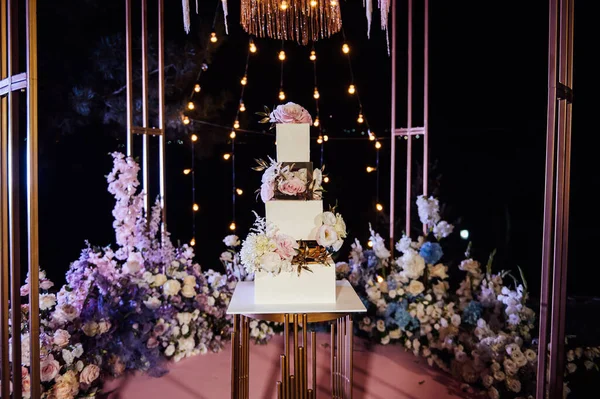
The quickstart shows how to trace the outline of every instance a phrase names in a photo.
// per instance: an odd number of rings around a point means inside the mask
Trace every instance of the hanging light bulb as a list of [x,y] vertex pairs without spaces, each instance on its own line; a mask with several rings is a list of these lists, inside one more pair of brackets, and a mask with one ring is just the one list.
[[232,130],[229,136],[232,140],[233,139],[236,137],[236,132]]
[[316,56],[316,52],[315,50],[311,50],[309,58],[311,61],[315,61],[317,57]]
[[247,76],[245,75],[241,80],[241,85],[245,86],[247,83]]
[[282,88],[279,93],[279,96],[278,96],[281,101],[285,100],[286,97],[284,92]]
[[236,229],[236,225],[235,222],[233,222],[229,225],[229,229],[233,231]]
[[252,41],[251,40],[249,47],[250,52],[252,53],[256,53],[257,49],[257,48],[254,42]]
[[218,39],[217,38],[216,32],[212,32],[210,37],[210,41],[213,43],[216,43]]
[[333,7],[337,6],[338,3],[337,0],[331,0],[330,2],[331,6],[335,6]]
[[281,50],[278,55],[279,60],[284,61],[286,58],[286,54],[284,50]]
[[196,142],[198,140],[198,136],[196,134],[192,134],[191,136],[191,140],[194,142]]
[[239,111],[241,112],[245,112],[246,110],[245,104],[242,102],[240,102]]
[[369,248],[370,247],[373,247],[373,243],[370,239],[367,244]]
[[184,116],[183,119],[183,123],[184,125],[188,125],[190,122],[190,121],[188,116]]
[[282,0],[281,4],[280,6],[281,10],[286,10],[288,8],[288,4],[286,0]]
[[235,119],[237,120],[235,120],[233,125],[234,129],[239,129],[240,125],[239,120]]
[[319,136],[317,140],[318,145],[319,144],[322,144],[323,142],[323,137],[321,136]]
[[330,180],[331,179],[327,176],[326,175],[323,179],[324,184],[325,183],[328,183]]
[[312,7],[316,7],[318,4],[317,0],[311,0],[310,2],[310,6]]
[[195,83],[194,90],[197,93],[201,91],[201,86],[197,83],[196,85]]
[[198,204],[193,204],[193,211],[198,211],[199,209],[199,208]]
[[379,203],[377,203],[376,206],[377,211],[381,212],[383,209],[383,205]]
[[327,142],[328,140],[328,136],[326,135],[323,136],[323,141]]
[[231,156],[231,154],[227,153],[223,154],[224,161],[225,160],[229,160]]
[[350,48],[348,44],[346,43],[344,43],[342,47],[342,50],[344,54],[348,54],[350,52]]
[[193,110],[195,107],[194,103],[191,101],[189,102],[188,103],[187,107],[189,110]]
[[183,171],[184,175],[187,175],[191,173],[191,169],[187,168],[189,169],[184,169]]
[[196,245],[196,241],[195,238],[192,238],[190,242],[190,246],[194,246]]
[[354,84],[350,84],[348,88],[348,93],[350,94],[354,94],[356,91],[355,85]]
[[358,123],[361,124],[365,121],[364,120],[362,113],[359,113],[357,120]]
[[376,139],[375,134],[371,132],[369,132],[369,140],[371,141],[375,141]]
[[366,169],[367,173],[370,173],[376,170],[376,168],[371,166],[367,166]]
[[236,188],[236,192],[238,195],[242,195],[243,194],[243,190],[239,188]]
[[381,149],[382,146],[380,142],[378,140],[375,144],[375,148],[378,150]]
[[315,99],[319,99],[320,97],[320,95],[318,89],[315,87],[314,91],[313,96]]
[[313,124],[316,127],[318,127],[320,123],[319,118],[318,116],[317,116],[314,121]]

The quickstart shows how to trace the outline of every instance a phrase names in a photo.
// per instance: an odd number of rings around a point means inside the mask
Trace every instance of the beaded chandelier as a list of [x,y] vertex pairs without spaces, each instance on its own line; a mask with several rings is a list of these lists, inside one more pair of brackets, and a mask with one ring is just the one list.
[[241,24],[245,31],[258,37],[265,37],[274,39],[295,41],[305,46],[311,41],[327,38],[341,30],[342,24],[339,0],[241,0]]

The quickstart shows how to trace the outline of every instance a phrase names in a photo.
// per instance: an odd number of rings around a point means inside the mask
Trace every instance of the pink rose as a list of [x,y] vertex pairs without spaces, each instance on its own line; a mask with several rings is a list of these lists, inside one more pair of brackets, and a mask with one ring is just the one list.
[[268,183],[264,183],[261,185],[261,189],[260,193],[262,201],[265,202],[269,201],[273,198],[274,194],[273,185]]
[[80,375],[80,382],[86,384],[90,384],[98,378],[100,371],[99,367],[93,364],[88,364],[82,371]]
[[27,369],[28,368],[22,367],[22,397],[25,398],[30,398],[30,390],[31,382],[29,373]]
[[289,123],[303,123],[312,124],[312,119],[310,115],[306,109],[294,103],[288,102],[287,104],[279,105],[271,112],[270,117],[270,122],[286,124]]
[[286,180],[281,180],[278,185],[278,189],[281,193],[292,196],[296,196],[298,194],[306,191],[306,183],[300,179],[296,177]]
[[53,318],[57,323],[63,324],[67,322],[72,321],[78,316],[78,312],[76,308],[72,305],[68,304],[59,305],[55,310],[53,314]]
[[66,330],[58,329],[54,332],[53,339],[53,343],[59,347],[61,347],[61,348],[65,346],[69,343],[70,335]]
[[60,363],[54,359],[53,355],[50,354],[42,361],[40,366],[41,382],[47,382],[52,381],[57,375],[60,369]]
[[299,247],[297,241],[292,237],[288,235],[282,234],[277,234],[276,240],[277,248],[275,252],[280,255],[284,259],[292,259],[296,254],[296,250]]
[[24,284],[26,285],[21,286],[20,291],[20,295],[23,296],[27,296],[29,293],[29,284]]
[[54,284],[52,281],[48,280],[44,280],[40,282],[40,288],[44,290],[48,290],[55,285]]

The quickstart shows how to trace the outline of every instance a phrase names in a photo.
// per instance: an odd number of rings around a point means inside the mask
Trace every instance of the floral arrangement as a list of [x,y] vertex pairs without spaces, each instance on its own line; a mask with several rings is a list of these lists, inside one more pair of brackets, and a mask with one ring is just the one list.
[[316,236],[317,244],[327,249],[328,253],[331,254],[338,251],[343,244],[344,240],[347,236],[346,225],[344,220],[340,214],[335,212],[335,206],[329,211],[324,212],[316,218],[319,225]]
[[312,119],[309,112],[303,107],[297,104],[290,102],[279,105],[271,112],[268,107],[264,107],[265,112],[258,112],[257,115],[262,116],[260,123],[285,124],[295,123],[297,124],[301,123],[312,124]]
[[[357,239],[352,245],[349,261],[336,263],[337,278],[347,278],[355,288],[367,308],[368,313],[357,318],[359,334],[381,344],[399,343],[416,355],[424,357],[430,366],[437,366],[463,381],[465,390],[484,392],[491,398],[533,398],[538,349],[531,333],[535,328],[535,312],[527,306],[528,298],[526,281],[521,277],[521,282],[506,271],[493,272],[493,252],[484,267],[476,260],[471,258],[469,248],[456,271],[465,275],[456,291],[450,290],[448,268],[444,263],[443,239],[453,232],[453,226],[440,218],[438,200],[421,196],[417,201],[420,220],[426,227],[427,234],[414,241],[405,235],[395,246],[399,254],[394,258],[381,237],[371,229],[370,249],[365,250]],[[574,373],[598,371],[600,348],[579,348],[568,351],[565,384],[574,378]]]
[[315,200],[321,199],[323,190],[322,183],[323,174],[321,169],[314,169],[311,174],[308,170],[313,168],[306,167],[295,169],[296,164],[291,164],[279,162],[270,159],[270,163],[260,159],[257,160],[258,166],[252,168],[257,171],[264,171],[261,180],[261,187],[257,191],[260,195],[262,201],[266,203],[274,198],[283,199],[292,199]]
[[[212,270],[204,271],[193,260],[193,249],[186,245],[176,248],[171,244],[168,232],[160,233],[161,211],[158,203],[153,207],[150,218],[146,218],[142,209],[143,193],[138,192],[138,166],[133,159],[114,152],[114,168],[107,177],[109,192],[114,195],[116,202],[113,211],[117,248],[86,246],[79,259],[72,263],[66,277],[66,284],[52,294],[53,283],[40,271],[40,337],[42,397],[50,399],[68,399],[93,396],[101,392],[103,381],[108,377],[118,377],[132,371],[141,371],[153,376],[161,376],[166,373],[166,363],[194,355],[220,351],[230,336],[230,319],[225,313],[237,281],[244,279],[243,275],[221,274]],[[28,304],[21,307],[22,320],[21,329],[23,398],[30,397]],[[271,325],[257,323],[251,334],[258,343],[266,342],[274,333]],[[227,237],[225,242],[234,247],[239,245],[239,238]],[[29,295],[29,279],[20,291],[23,296]]]

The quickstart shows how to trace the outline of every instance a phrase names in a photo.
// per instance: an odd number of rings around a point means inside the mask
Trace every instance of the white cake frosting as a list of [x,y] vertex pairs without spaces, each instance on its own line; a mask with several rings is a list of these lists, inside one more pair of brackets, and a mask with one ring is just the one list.
[[266,220],[278,227],[280,231],[295,238],[297,240],[316,240],[316,233],[321,224],[318,218],[323,213],[323,204],[322,200],[310,200],[306,201],[300,200],[275,200],[269,201],[265,204],[266,212]]
[[276,124],[276,135],[277,161],[282,162],[310,162],[310,124]]

